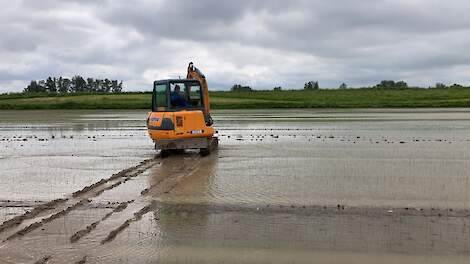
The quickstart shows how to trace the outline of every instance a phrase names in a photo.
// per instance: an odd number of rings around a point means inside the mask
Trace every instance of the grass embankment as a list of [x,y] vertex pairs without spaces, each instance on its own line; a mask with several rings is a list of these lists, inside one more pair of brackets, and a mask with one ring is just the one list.
[[[244,92],[211,92],[211,104],[213,109],[274,108],[375,108],[398,107],[470,107],[470,88],[446,88],[444,89],[406,89],[402,90],[380,89],[319,90],[315,91],[266,91]],[[51,96],[47,95],[0,95],[0,109],[149,109],[151,104],[151,93],[123,93],[121,94],[84,94]]]

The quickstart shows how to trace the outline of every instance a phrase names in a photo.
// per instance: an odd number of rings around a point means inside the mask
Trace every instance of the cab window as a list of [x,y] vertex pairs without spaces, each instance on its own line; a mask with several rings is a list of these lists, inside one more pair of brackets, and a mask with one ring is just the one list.
[[156,84],[154,90],[154,102],[156,107],[167,107],[167,105],[166,84]]
[[200,107],[202,106],[201,99],[201,89],[199,85],[200,84],[188,84],[187,87],[189,97],[188,100],[188,105],[191,107]]
[[201,95],[201,89],[199,84],[194,82],[175,82],[170,84],[170,104],[173,109],[197,109],[201,108],[202,104]]
[[171,83],[170,86],[170,101],[172,108],[183,108],[187,107],[187,96],[184,83]]

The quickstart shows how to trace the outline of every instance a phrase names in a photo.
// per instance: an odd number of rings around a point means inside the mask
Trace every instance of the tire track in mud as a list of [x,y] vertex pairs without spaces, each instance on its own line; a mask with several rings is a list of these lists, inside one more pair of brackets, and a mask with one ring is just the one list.
[[77,264],[85,264],[87,259],[87,256],[84,256],[84,257],[76,262],[74,263]]
[[[113,175],[109,179],[102,180],[73,193],[71,197],[39,206],[27,213],[18,218],[20,222],[13,226],[6,226],[1,236],[7,235],[7,240],[10,241],[18,237],[22,237],[48,223],[52,222],[67,214],[82,206],[86,210],[94,210],[89,205],[91,199],[128,181],[132,178],[140,175],[154,165],[160,163],[167,166],[167,170],[160,170],[158,180],[147,189],[133,193],[126,198],[134,200],[121,203],[110,212],[79,230],[72,235],[65,236],[63,241],[71,244],[69,250],[65,251],[61,248],[61,254],[55,255],[54,246],[44,249],[44,253],[54,254],[53,262],[60,262],[64,260],[69,263],[85,263],[87,260],[83,253],[93,251],[103,245],[113,241],[118,235],[133,223],[140,221],[145,214],[159,208],[157,197],[163,194],[167,194],[185,179],[197,172],[201,165],[201,161],[206,158],[198,158],[167,160],[160,161],[155,159],[143,161],[138,165],[124,170]],[[82,243],[76,243],[85,236],[92,236]],[[22,243],[20,239],[17,243]]]
[[171,172],[172,174],[162,178],[156,182],[152,184],[149,188],[142,190],[140,194],[143,196],[151,196],[156,197],[162,194],[168,194],[172,190],[185,179],[189,177],[193,174],[199,169],[204,158],[199,158],[197,159],[192,159],[189,167],[184,168],[179,171],[175,172]]
[[120,212],[127,208],[129,204],[134,202],[134,200],[129,200],[131,201],[124,202],[120,204],[112,211],[108,213],[103,217],[99,220],[90,224],[84,229],[78,231],[70,237],[70,243],[74,243],[81,239],[82,237],[86,235],[92,231],[103,221],[104,221],[112,215],[116,213]]
[[35,262],[33,263],[36,264],[46,264],[51,258],[51,256],[49,255],[47,255],[43,257],[42,258]]
[[[83,229],[76,232],[70,239],[74,246],[75,250],[83,251],[87,251],[87,248],[97,248],[112,241],[121,233],[125,230],[133,223],[140,221],[144,215],[154,209],[158,208],[158,202],[153,200],[160,195],[168,193],[176,187],[180,182],[194,174],[201,167],[201,161],[205,159],[198,156],[187,160],[182,160],[178,158],[173,160],[163,160],[161,165],[171,168],[170,170],[159,170],[159,180],[144,192],[143,191],[134,193],[135,197],[128,197],[135,199],[125,205],[120,205],[112,212],[108,213],[100,220],[93,222]],[[87,235],[91,236],[86,243],[76,243],[82,238]],[[149,204],[148,196],[151,196],[152,201]],[[120,220],[121,224],[117,225]]]
[[84,187],[82,190],[77,191],[72,194],[72,197],[80,197],[90,192],[93,192],[93,196],[97,196],[104,192],[113,188],[125,182],[131,178],[135,177],[139,175],[151,167],[156,163],[156,159],[149,159],[143,161],[139,164],[135,166],[125,169],[117,173],[112,175],[109,179],[103,179],[89,186]]
[[83,205],[84,201],[88,201],[92,198],[98,196],[104,192],[110,190],[139,175],[157,163],[157,159],[147,159],[135,166],[123,170],[106,179],[103,179],[78,191],[74,192],[70,198],[58,199],[36,207],[30,211],[4,222],[0,226],[0,239],[3,241],[10,240],[28,233],[57,218],[58,218]]
[[17,237],[23,236],[28,233],[40,227],[46,223],[48,223],[69,213],[73,210],[90,202],[91,202],[91,200],[85,199],[77,203],[46,218],[44,218],[40,221],[39,222],[35,222],[19,231],[16,232],[8,237],[3,242],[13,239]]
[[304,205],[300,204],[282,205],[258,204],[249,205],[229,204],[210,204],[174,203],[162,200],[158,198],[161,195],[168,194],[182,182],[187,179],[200,170],[201,166],[204,167],[204,158],[194,160],[191,160],[191,165],[185,168],[180,171],[171,173],[145,189],[141,191],[142,198],[149,196],[152,200],[150,203],[134,213],[134,216],[126,220],[119,226],[110,232],[106,238],[101,241],[101,245],[110,242],[133,223],[138,222],[147,213],[153,210],[158,210],[169,207],[173,210],[179,211],[190,212],[209,211],[214,213],[227,212],[239,212],[270,215],[275,214],[306,215],[350,215],[354,216],[359,215],[365,215],[369,217],[388,216],[414,216],[437,217],[469,217],[469,210],[441,209],[431,208],[428,210],[420,208],[411,208],[409,207],[397,208],[380,207],[376,208],[352,207],[339,204],[335,206],[333,205]]
[[68,199],[56,199],[44,204],[40,205],[29,211],[21,215],[15,217],[2,223],[0,226],[0,233],[5,230],[21,224],[24,220],[33,218],[35,217],[46,210],[53,209],[57,205],[65,203]]
[[142,216],[149,212],[153,207],[154,203],[148,204],[150,205],[145,206],[138,211],[139,212],[134,213],[134,217],[127,220],[117,228],[113,230],[108,234],[106,238],[105,238],[101,241],[101,245],[111,241],[121,232],[129,226],[132,222],[136,222],[140,220]]
[[156,210],[159,206],[158,207],[159,201],[155,198],[160,195],[169,193],[175,188],[183,181],[188,178],[192,175],[199,169],[204,158],[199,158],[195,159],[192,159],[189,167],[184,168],[178,172],[174,172],[166,177],[162,177],[160,180],[153,184],[148,188],[141,191],[141,200],[144,200],[144,197],[151,195],[153,199],[151,202],[134,213],[132,217],[124,221],[120,226],[113,230],[109,232],[106,238],[101,241],[101,245],[110,242],[115,239],[117,235],[130,226],[131,223],[137,222],[142,219],[143,215],[144,215],[152,210]]

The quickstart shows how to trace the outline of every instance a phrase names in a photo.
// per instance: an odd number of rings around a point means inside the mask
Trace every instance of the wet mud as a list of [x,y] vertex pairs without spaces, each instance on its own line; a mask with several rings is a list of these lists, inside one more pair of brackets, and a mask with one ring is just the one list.
[[94,222],[86,227],[87,228],[77,231],[75,234],[70,237],[70,242],[73,243],[77,242],[79,240],[84,236],[88,234],[96,228],[100,222],[104,221],[112,215],[112,214],[120,212],[127,208],[128,204],[132,203],[134,201],[132,200],[130,201],[121,203],[112,211],[108,213],[102,218],[98,221]]
[[134,214],[134,217],[126,220],[125,222],[115,229],[110,232],[101,242],[101,244],[104,244],[111,241],[121,232],[128,227],[132,222],[136,222],[140,220],[144,214],[148,213],[152,207],[152,205],[147,205]]
[[20,210],[0,223],[0,263],[312,263],[468,263],[470,259],[470,147],[470,111],[462,109],[440,111],[426,110],[309,111],[305,110],[253,111],[219,111],[214,115],[219,131],[220,143],[219,150],[203,158],[194,150],[165,157],[158,157],[141,126],[145,112],[108,112],[101,114],[82,112],[58,113],[52,120],[38,116],[35,125],[12,118],[15,112],[0,121],[1,141],[0,167],[5,172],[0,179],[0,208],[29,208],[24,212]]
[[15,238],[26,235],[28,233],[42,226],[43,225],[63,216],[83,205],[90,202],[90,200],[86,199],[84,199],[77,203],[64,209],[46,218],[44,218],[40,221],[32,223],[34,224],[29,225],[22,229],[7,237],[6,240],[14,239]]
[[33,263],[38,264],[46,264],[51,257],[52,256],[45,256],[39,260]]
[[83,258],[76,262],[74,263],[77,264],[85,264],[86,262],[86,256],[83,257]]
[[56,199],[44,204],[40,205],[25,213],[21,215],[19,215],[7,221],[3,222],[0,226],[0,233],[6,229],[16,226],[20,224],[25,220],[27,219],[31,219],[35,217],[46,210],[53,208],[59,204],[65,203],[68,199]]

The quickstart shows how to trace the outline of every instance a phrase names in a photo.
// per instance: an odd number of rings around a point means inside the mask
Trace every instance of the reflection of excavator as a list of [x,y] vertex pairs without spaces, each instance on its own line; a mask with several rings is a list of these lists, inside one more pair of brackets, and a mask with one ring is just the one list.
[[152,100],[152,112],[148,114],[147,123],[148,132],[155,144],[155,148],[161,150],[161,155],[164,156],[169,154],[171,150],[200,149],[201,154],[205,155],[209,154],[211,150],[216,148],[218,144],[218,139],[214,134],[213,121],[210,114],[209,92],[207,83],[205,77],[191,62],[187,69],[187,75],[186,79],[172,79],[155,81],[154,84]]

